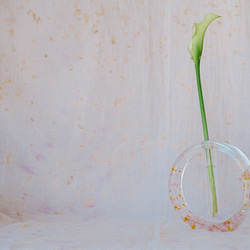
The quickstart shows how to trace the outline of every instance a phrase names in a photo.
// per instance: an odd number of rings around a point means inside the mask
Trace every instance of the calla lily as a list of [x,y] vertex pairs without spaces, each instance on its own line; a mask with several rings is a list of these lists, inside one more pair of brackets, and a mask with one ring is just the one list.
[[221,17],[217,15],[212,13],[208,13],[210,14],[206,14],[203,21],[199,23],[194,23],[193,28],[193,35],[188,47],[188,49],[191,55],[191,59],[195,62],[193,63],[198,63],[200,60],[202,53],[204,36],[207,29],[210,23],[215,19],[219,17]]
[[[191,55],[191,58],[194,62],[195,69],[196,73],[197,87],[199,97],[200,107],[202,122],[204,138],[205,142],[209,140],[209,137],[207,125],[205,109],[203,98],[201,82],[200,73],[200,60],[202,53],[204,36],[208,26],[215,19],[220,16],[211,13],[210,14],[206,14],[203,21],[199,23],[195,23],[193,26],[194,32],[192,39],[189,44],[189,48],[188,49]],[[216,190],[212,161],[212,157],[210,149],[206,149],[206,154],[208,174],[210,187],[210,191],[212,200],[212,216],[217,218],[218,214],[218,208]]]

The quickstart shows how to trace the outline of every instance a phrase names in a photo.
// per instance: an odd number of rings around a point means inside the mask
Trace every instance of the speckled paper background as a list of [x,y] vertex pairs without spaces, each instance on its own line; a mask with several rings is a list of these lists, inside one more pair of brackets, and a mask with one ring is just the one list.
[[[187,147],[203,140],[193,63],[187,50],[187,46],[192,34],[192,23],[201,21],[206,13],[213,12],[222,16],[210,26],[206,35],[201,69],[210,138],[219,142],[228,142],[238,147],[250,158],[249,106],[250,78],[249,67],[250,59],[249,42],[250,2],[246,0],[205,1],[193,0],[164,1],[138,0],[71,0],[0,0],[0,200],[1,224],[0,233],[0,248],[17,247],[43,248],[116,249],[167,249],[194,248],[200,237],[193,235],[194,241],[188,245],[178,237],[178,229],[190,233],[184,224],[179,221],[169,204],[167,190],[169,170],[177,155]],[[243,231],[237,231],[234,239],[244,239]],[[119,223],[120,218],[130,218],[134,223],[124,222]],[[248,223],[244,223],[244,234],[250,233]],[[118,242],[112,233],[125,238]],[[84,241],[77,232],[86,236]],[[213,237],[207,233],[201,237]],[[227,243],[222,239],[222,247]],[[157,227],[151,220],[156,220]],[[39,234],[43,229],[46,234]],[[73,235],[78,235],[75,241]]]

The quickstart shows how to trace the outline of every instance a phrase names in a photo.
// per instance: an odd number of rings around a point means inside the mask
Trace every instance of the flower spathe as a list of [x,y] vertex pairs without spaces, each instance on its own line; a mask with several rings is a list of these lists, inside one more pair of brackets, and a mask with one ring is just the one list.
[[195,62],[193,63],[198,63],[200,60],[202,53],[204,36],[207,29],[209,25],[212,21],[221,16],[211,13],[204,15],[204,19],[202,22],[198,23],[194,23],[193,28],[193,35],[191,40],[189,43],[188,49],[191,55],[191,59]]

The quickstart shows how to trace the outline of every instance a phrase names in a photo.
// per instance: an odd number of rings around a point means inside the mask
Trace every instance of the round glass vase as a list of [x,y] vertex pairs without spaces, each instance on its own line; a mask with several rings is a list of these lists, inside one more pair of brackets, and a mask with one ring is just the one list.
[[[211,141],[204,141],[187,149],[179,155],[172,167],[169,178],[169,192],[170,200],[175,210],[180,216],[184,222],[188,224],[193,229],[204,229],[210,231],[217,231],[226,232],[234,230],[241,224],[247,215],[247,211],[250,205],[250,163],[247,157],[237,148],[229,144],[223,144]],[[209,177],[208,164],[208,151],[210,155],[215,187],[213,192],[211,188],[211,181]],[[214,197],[216,197],[217,208],[217,212],[214,214]]]

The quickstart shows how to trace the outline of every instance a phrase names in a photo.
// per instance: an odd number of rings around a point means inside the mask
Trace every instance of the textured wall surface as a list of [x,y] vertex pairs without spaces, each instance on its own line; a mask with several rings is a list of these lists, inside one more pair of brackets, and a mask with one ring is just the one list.
[[246,155],[250,156],[249,140],[250,136],[249,124],[250,60],[249,42],[250,0],[201,1],[197,0],[156,0],[71,0],[0,0],[0,149],[0,212],[4,215],[19,221],[46,215],[68,216],[75,215],[85,219],[114,217],[159,218],[173,220],[174,213],[168,204],[168,176],[172,163],[181,151],[203,139],[193,63],[187,50],[187,46],[192,34],[192,23],[201,21],[206,13],[213,12],[222,16],[209,27],[205,38],[203,58],[201,66],[203,87],[209,130],[211,139],[220,142],[228,142],[240,148]]

